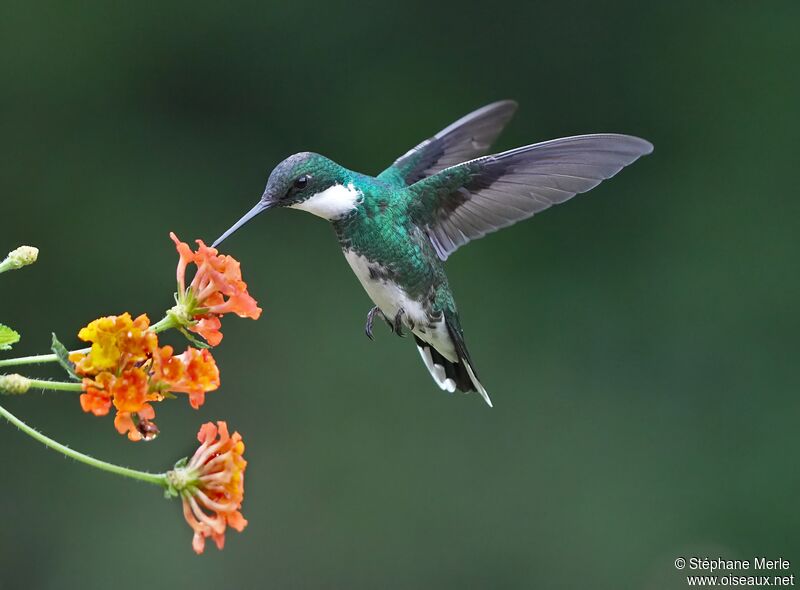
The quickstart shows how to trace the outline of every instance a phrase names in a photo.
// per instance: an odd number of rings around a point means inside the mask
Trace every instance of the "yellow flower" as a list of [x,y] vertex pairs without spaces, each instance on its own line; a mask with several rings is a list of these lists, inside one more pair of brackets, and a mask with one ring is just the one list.
[[118,316],[106,316],[93,321],[81,330],[78,335],[81,340],[92,343],[90,354],[73,353],[69,359],[76,364],[76,372],[83,376],[96,375],[104,371],[118,372],[123,367],[146,360],[157,343],[157,336],[149,330],[150,323],[147,315],[141,315],[134,320],[128,312]]

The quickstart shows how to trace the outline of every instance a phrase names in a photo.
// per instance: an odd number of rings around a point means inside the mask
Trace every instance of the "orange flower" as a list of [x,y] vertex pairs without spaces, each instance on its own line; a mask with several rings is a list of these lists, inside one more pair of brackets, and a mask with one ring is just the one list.
[[213,357],[208,350],[200,350],[189,347],[182,355],[173,356],[173,347],[167,346],[160,349],[154,357],[153,379],[158,389],[189,394],[189,401],[193,408],[197,409],[204,403],[205,393],[216,390],[220,384],[220,377],[219,370]]
[[141,315],[134,320],[128,312],[118,316],[107,316],[95,320],[79,331],[78,337],[82,340],[93,343],[89,354],[77,353],[70,354],[70,360],[75,364],[77,374],[84,376],[93,376],[105,371],[116,372],[126,366],[146,360],[157,343],[157,336],[149,330],[150,322],[146,315]]
[[95,380],[83,378],[83,388],[85,392],[80,397],[80,403],[84,412],[90,412],[97,416],[102,416],[107,415],[112,404],[111,399],[111,395],[106,389],[114,377],[109,373],[101,373]]
[[178,464],[167,476],[171,492],[182,497],[184,518],[194,531],[192,546],[196,553],[200,554],[204,551],[206,538],[211,537],[219,549],[224,548],[225,532],[228,525],[241,533],[247,523],[240,511],[244,492],[244,473],[247,463],[243,457],[244,444],[238,432],[229,435],[226,423],[221,421],[215,425],[210,422],[202,425],[198,433],[198,439],[201,444],[192,457],[185,465]]
[[155,412],[149,402],[162,400],[163,396],[160,392],[151,390],[149,374],[143,369],[136,366],[125,370],[118,377],[106,371],[101,373],[94,379],[84,379],[83,384],[85,392],[80,398],[82,409],[97,416],[106,415],[109,411],[112,403],[116,410],[115,426],[120,434],[127,434],[130,440],[135,441],[155,438],[159,430],[151,421],[155,416]]
[[[255,300],[248,293],[246,284],[242,279],[240,263],[231,256],[219,255],[216,249],[206,246],[201,240],[197,240],[198,248],[197,252],[193,252],[187,244],[179,240],[174,233],[170,233],[179,255],[176,277],[178,285],[177,304],[169,313],[178,324],[202,336],[212,346],[218,345],[222,339],[220,316],[229,313],[235,313],[240,317],[258,319],[262,311]],[[190,285],[186,286],[186,269],[191,262],[197,266],[197,271]]]
[[221,341],[223,337],[221,330],[221,321],[218,316],[210,316],[201,317],[193,327],[190,327],[191,330],[197,333],[201,336],[212,346],[217,346]]
[[137,412],[147,405],[148,401],[156,401],[161,397],[159,394],[149,393],[149,381],[147,373],[139,367],[126,370],[120,377],[113,379],[110,388],[110,392],[113,397],[113,403],[116,409],[120,412]]
[[120,434],[127,434],[130,441],[150,440],[154,439],[159,433],[158,427],[151,421],[155,416],[155,411],[149,404],[145,404],[141,410],[135,413],[125,412],[118,412],[114,420],[115,427]]
[[197,410],[204,402],[206,392],[216,390],[220,384],[220,377],[218,368],[212,356],[208,350],[200,350],[189,347],[183,354],[173,358],[178,358],[184,368],[181,378],[170,382],[170,391],[181,392],[189,394],[189,400],[192,407]]
[[80,338],[93,343],[89,354],[75,353],[70,358],[76,365],[76,372],[83,376],[83,393],[80,398],[82,410],[98,416],[107,415],[112,406],[116,409],[115,427],[122,434],[127,434],[130,440],[151,440],[159,433],[153,421],[156,412],[150,403],[163,400],[165,393],[171,391],[188,394],[190,404],[197,410],[204,402],[206,393],[217,389],[220,384],[219,371],[210,351],[188,348],[183,354],[175,356],[172,346],[158,347],[158,335],[150,329],[148,317],[144,314],[133,321],[129,313],[118,316],[110,316],[93,321],[79,332]]
[[185,372],[185,367],[180,358],[174,355],[174,350],[172,346],[165,346],[156,350],[153,355],[153,375],[155,380],[160,383],[169,383],[176,382],[182,379]]

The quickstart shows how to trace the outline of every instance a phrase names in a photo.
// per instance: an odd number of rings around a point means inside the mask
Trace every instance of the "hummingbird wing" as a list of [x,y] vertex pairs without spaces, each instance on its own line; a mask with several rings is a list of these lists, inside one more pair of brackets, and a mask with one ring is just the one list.
[[423,178],[430,176],[448,167],[485,154],[514,114],[518,106],[516,102],[509,100],[504,100],[487,105],[465,116],[415,147],[395,161],[392,166],[381,173],[377,178],[402,186],[408,186]]
[[593,188],[642,156],[653,152],[652,144],[637,137],[614,134],[598,134],[563,138],[526,146],[452,166],[409,187],[410,198],[409,211],[412,219],[426,231],[440,259],[444,260],[462,245],[517,222]]

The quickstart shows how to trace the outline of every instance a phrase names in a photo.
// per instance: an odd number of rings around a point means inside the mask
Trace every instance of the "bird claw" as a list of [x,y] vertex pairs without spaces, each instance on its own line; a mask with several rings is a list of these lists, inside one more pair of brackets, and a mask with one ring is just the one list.
[[404,309],[400,308],[392,320],[386,317],[384,313],[376,306],[368,312],[365,327],[365,334],[370,340],[374,340],[373,327],[374,318],[377,316],[383,319],[394,333],[401,337],[405,337],[405,334],[403,330],[403,319],[406,314]]
[[405,310],[402,308],[400,308],[394,318],[393,326],[393,330],[398,336],[403,337],[405,336],[403,329],[403,317],[405,314]]
[[365,327],[365,334],[370,340],[374,340],[373,332],[372,332],[374,317],[377,315],[383,319],[388,322],[385,317],[382,311],[376,306],[368,312],[367,319]]

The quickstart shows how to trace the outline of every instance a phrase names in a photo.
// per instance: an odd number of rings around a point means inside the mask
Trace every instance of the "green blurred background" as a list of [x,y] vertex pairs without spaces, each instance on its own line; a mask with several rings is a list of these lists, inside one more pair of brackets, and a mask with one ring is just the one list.
[[114,3],[4,2],[0,7],[0,158],[1,249],[29,243],[43,250],[37,266],[1,277],[2,319],[23,332],[20,355],[47,351],[52,330],[72,347],[79,327],[99,315],[131,310],[158,318],[171,303],[176,255],[167,234],[211,240],[254,204],[273,165],[294,151],[317,150],[358,171],[376,173],[410,147],[472,109],[497,99],[514,97],[522,107],[497,149],[568,135],[607,131],[637,134],[654,142],[656,152],[589,194],[461,250],[447,263],[472,354],[496,405],[488,410],[479,397],[443,394],[431,381],[412,344],[378,325],[374,344],[362,332],[369,301],[342,258],[330,229],[318,219],[288,210],[265,216],[226,243],[266,312],[259,322],[227,319],[218,356],[224,384],[197,413],[178,401],[158,406],[159,440],[135,446],[113,432],[112,420],[84,415],[73,394],[53,393],[4,400],[5,406],[52,437],[108,460],[159,471],[190,451],[200,422],[222,418],[245,435],[247,450],[246,532],[229,533],[225,550],[194,556],[178,503],[165,501],[158,490],[79,466],[0,423],[0,588],[87,588],[686,588],[672,564],[677,556],[788,558],[800,576],[797,337],[799,322],[797,161],[800,39],[798,2],[510,2],[478,6],[452,1],[357,6],[351,3]]

